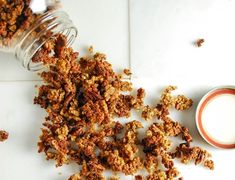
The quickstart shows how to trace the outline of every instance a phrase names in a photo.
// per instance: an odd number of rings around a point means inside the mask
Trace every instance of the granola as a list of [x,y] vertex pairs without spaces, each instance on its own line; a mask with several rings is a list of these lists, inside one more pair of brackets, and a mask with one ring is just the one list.
[[205,40],[201,38],[199,39],[195,42],[195,43],[197,47],[201,47],[202,45],[205,41]]
[[211,160],[207,160],[204,162],[204,166],[210,168],[208,169],[214,170],[214,162]]
[[[174,163],[174,158],[179,158],[184,164],[193,161],[197,164],[203,164],[213,170],[213,161],[207,159],[210,157],[208,152],[198,147],[191,147],[192,138],[188,129],[171,118],[169,111],[171,109],[182,111],[189,109],[192,105],[192,100],[182,95],[173,96],[172,91],[176,90],[176,86],[169,86],[163,92],[160,101],[153,107],[144,104],[145,90],[141,88],[137,89],[137,96],[132,95],[132,85],[129,81],[125,81],[120,75],[114,72],[111,65],[107,61],[107,57],[101,53],[93,53],[93,48],[89,50],[89,56],[78,58],[79,54],[72,49],[66,46],[66,38],[62,35],[58,35],[55,39],[48,41],[39,52],[40,56],[48,70],[40,73],[44,83],[39,89],[38,96],[34,98],[34,103],[39,105],[46,110],[48,115],[43,124],[42,133],[38,144],[39,152],[44,152],[48,160],[52,159],[56,161],[56,166],[61,166],[69,163],[74,162],[82,166],[81,171],[71,176],[68,180],[93,179],[104,179],[103,174],[105,170],[111,170],[115,172],[121,172],[127,175],[134,175],[140,171],[146,169],[149,174],[146,178],[150,180],[161,179],[172,179],[177,177],[179,173]],[[141,112],[142,118],[150,121],[154,121],[147,130],[144,137],[139,138],[139,132],[143,127],[140,120],[127,121],[115,121],[115,117],[129,118],[133,109]],[[173,143],[169,137],[181,137],[184,143],[179,145],[172,153],[171,148]],[[130,75],[130,70],[124,70],[125,75]],[[134,179],[144,179],[139,174]],[[144,157],[139,155],[143,148]],[[165,169],[161,170],[162,165]]]
[[3,130],[0,130],[0,142],[2,142],[8,139],[9,133]]

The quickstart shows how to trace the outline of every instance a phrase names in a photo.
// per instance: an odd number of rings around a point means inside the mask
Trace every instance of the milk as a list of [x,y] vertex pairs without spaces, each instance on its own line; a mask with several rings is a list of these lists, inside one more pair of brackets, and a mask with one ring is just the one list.
[[235,95],[231,94],[224,94],[216,96],[209,101],[205,107],[202,113],[202,125],[204,129],[210,138],[219,143],[224,144],[234,144],[235,142]]

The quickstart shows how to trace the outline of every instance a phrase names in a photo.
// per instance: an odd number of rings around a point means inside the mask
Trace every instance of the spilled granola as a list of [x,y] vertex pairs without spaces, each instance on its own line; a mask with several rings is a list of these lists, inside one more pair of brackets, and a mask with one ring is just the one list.
[[[169,109],[174,109],[178,111],[183,111],[189,109],[192,105],[192,100],[182,95],[173,96],[171,92],[175,90],[176,86],[169,86],[163,91],[160,101],[153,107],[144,104],[145,90],[141,88],[137,90],[136,96],[132,95],[132,84],[128,81],[123,80],[121,75],[114,72],[111,65],[107,62],[105,54],[95,53],[91,49],[89,56],[78,58],[78,53],[66,46],[66,38],[62,35],[58,35],[56,39],[52,39],[37,53],[41,53],[40,59],[49,69],[39,74],[44,79],[44,84],[39,87],[38,96],[34,98],[34,103],[39,105],[46,110],[48,114],[43,124],[42,133],[38,144],[39,152],[44,152],[48,161],[52,159],[56,161],[56,166],[61,166],[69,163],[74,162],[82,166],[81,171],[69,177],[69,180],[75,180],[86,179],[90,180],[99,179],[105,179],[103,174],[105,170],[109,170],[135,176],[135,179],[144,179],[139,175],[135,175],[141,170],[146,170],[148,174],[146,177],[148,180],[165,179],[173,179],[179,176],[179,172],[175,166],[174,162],[174,158],[178,158],[183,163],[187,163],[192,160],[196,165],[201,164],[211,169],[215,168],[208,152],[198,147],[191,147],[192,138],[188,129],[178,122],[174,121],[170,116]],[[143,128],[140,120],[134,120],[130,122],[123,122],[115,121],[115,117],[127,118],[131,116],[131,110],[134,109],[141,112],[142,118],[153,122],[151,126],[146,130],[145,136],[141,139],[138,138],[139,130]],[[170,137],[179,137],[185,142],[180,144],[172,151],[172,142]],[[131,75],[130,70],[123,70],[126,75]],[[144,153],[144,156],[140,156],[140,151]]]

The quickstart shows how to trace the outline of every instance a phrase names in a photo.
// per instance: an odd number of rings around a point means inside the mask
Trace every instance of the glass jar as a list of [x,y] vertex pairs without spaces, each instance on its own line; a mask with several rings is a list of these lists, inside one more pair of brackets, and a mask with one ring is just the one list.
[[64,34],[67,38],[68,45],[71,45],[75,39],[77,35],[77,30],[73,24],[69,17],[61,8],[61,4],[59,0],[0,0],[0,50],[5,52],[14,53],[17,59],[21,62],[23,66],[29,70],[34,71],[38,70],[42,68],[42,63],[39,62],[35,63],[31,60],[36,53],[45,43],[47,41],[55,36],[60,33]]

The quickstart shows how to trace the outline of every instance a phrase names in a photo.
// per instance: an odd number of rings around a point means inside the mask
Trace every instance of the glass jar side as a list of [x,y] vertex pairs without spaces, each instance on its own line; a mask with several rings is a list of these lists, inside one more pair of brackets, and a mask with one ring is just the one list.
[[47,41],[47,40],[52,38],[58,34],[64,34],[68,40],[68,44],[72,44],[72,43],[77,35],[77,30],[68,16],[61,8],[60,0],[28,0],[26,1],[0,1],[0,50],[5,52],[14,53],[16,57],[21,63],[24,67],[30,70],[34,71],[39,69],[42,67],[42,63],[33,63],[31,59],[35,54]]
[[54,37],[59,34],[61,34],[65,35],[68,41],[68,45],[71,45],[74,41],[77,36],[77,30],[75,26],[73,24],[68,15],[64,11],[58,10],[52,10],[47,12],[39,18],[38,19],[28,31],[18,42],[14,50],[16,58],[20,61],[23,66],[24,67],[31,71],[36,71],[41,69],[43,65],[41,61],[36,63],[32,61],[32,58],[41,47],[50,39]]

